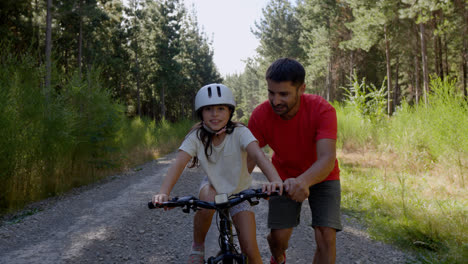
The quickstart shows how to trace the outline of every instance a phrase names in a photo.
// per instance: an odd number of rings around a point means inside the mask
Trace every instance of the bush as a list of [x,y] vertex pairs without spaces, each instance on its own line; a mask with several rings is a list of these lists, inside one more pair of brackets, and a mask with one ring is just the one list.
[[99,85],[98,72],[94,70],[84,81],[74,77],[64,83],[57,83],[57,77],[52,87],[62,87],[58,92],[50,91],[48,97],[44,96],[44,89],[42,83],[43,69],[37,66],[33,57],[27,54],[13,56],[6,52],[2,53],[0,69],[0,121],[2,125],[0,129],[0,180],[2,184],[0,188],[0,213],[12,209],[20,208],[26,203],[60,193],[70,188],[90,181],[96,169],[118,165],[118,155],[114,155],[118,150],[116,135],[121,126],[123,115],[122,106],[112,102],[110,95]]

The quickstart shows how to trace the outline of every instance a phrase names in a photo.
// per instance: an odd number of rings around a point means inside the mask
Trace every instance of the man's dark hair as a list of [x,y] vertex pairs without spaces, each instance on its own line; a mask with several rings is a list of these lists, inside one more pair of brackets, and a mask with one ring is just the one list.
[[305,77],[305,71],[303,66],[297,61],[293,59],[289,58],[281,58],[272,63],[269,67],[266,73],[266,80],[270,80],[276,82],[280,82],[291,81],[294,86],[298,87],[304,83]]

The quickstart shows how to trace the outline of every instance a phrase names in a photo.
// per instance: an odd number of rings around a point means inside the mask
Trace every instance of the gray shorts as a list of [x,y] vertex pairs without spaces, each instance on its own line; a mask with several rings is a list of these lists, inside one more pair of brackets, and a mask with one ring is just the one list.
[[[229,214],[230,212],[231,217],[240,212],[245,211],[249,211],[253,212],[252,207],[248,201],[245,201],[241,203],[234,206],[229,209]],[[199,189],[199,193],[203,187],[210,184],[210,183],[207,177],[204,177],[204,178],[201,183]]]
[[[342,230],[340,209],[341,195],[340,180],[333,180],[331,181],[325,181],[310,187],[310,194],[308,198],[309,204],[312,214],[312,226],[322,226],[334,228],[338,231]],[[300,223],[300,216],[302,203],[296,202],[284,196],[278,196],[269,198],[268,228],[273,229],[285,229],[295,227]]]

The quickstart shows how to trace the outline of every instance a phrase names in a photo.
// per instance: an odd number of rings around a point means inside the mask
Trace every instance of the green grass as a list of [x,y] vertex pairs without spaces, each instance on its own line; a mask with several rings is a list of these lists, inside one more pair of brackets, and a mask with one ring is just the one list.
[[457,197],[445,195],[439,190],[435,195],[429,190],[438,189],[433,187],[429,177],[425,177],[421,175],[413,175],[396,171],[387,171],[381,168],[373,167],[364,168],[349,163],[344,159],[340,159],[342,187],[342,206],[344,212],[361,220],[365,223],[370,233],[374,238],[397,245],[404,249],[413,249],[422,257],[432,259],[432,263],[462,263],[466,258],[468,236],[466,231],[468,227],[467,218],[467,211],[468,205],[466,197],[461,196]]
[[468,109],[467,102],[456,91],[454,83],[433,80],[431,87],[430,105],[410,106],[405,104],[390,118],[372,121],[357,114],[350,106],[336,104],[339,128],[339,156],[342,184],[342,206],[344,212],[362,221],[367,227],[372,237],[398,246],[403,249],[415,252],[420,263],[465,263],[468,258],[468,194],[465,177],[468,173]]

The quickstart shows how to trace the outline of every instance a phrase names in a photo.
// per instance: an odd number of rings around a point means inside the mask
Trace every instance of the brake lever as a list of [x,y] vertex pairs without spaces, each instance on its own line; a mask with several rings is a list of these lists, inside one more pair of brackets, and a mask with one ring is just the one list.
[[254,206],[259,204],[259,203],[258,199],[257,201],[252,201],[252,199],[251,198],[247,199],[247,200],[251,206]]

